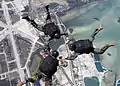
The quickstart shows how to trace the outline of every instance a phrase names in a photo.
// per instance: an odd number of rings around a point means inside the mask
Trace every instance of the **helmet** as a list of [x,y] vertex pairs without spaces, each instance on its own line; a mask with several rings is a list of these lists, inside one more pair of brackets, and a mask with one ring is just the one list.
[[60,33],[55,33],[54,37],[57,39],[61,38],[60,37]]
[[59,54],[57,50],[55,50],[51,52],[51,55],[55,57],[55,58],[59,56]]
[[76,47],[75,44],[70,44],[69,47],[70,50],[73,51],[77,48]]

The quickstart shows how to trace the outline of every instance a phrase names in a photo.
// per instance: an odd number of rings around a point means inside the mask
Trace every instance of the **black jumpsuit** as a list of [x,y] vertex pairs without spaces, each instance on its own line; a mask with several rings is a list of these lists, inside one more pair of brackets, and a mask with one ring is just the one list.
[[94,52],[93,44],[92,43],[89,39],[84,39],[86,40],[79,40],[72,43],[72,45],[75,45],[75,49],[73,51],[76,53],[83,54],[84,53],[89,54],[90,52]]
[[[60,36],[60,31],[58,26],[54,24],[56,23],[52,22],[50,23],[48,23],[43,26],[43,29],[42,29],[45,34],[45,35],[49,35],[51,38],[52,39],[56,37],[54,36],[57,32]],[[58,39],[61,37],[57,38]]]
[[46,75],[48,77],[46,78],[52,79],[53,74],[57,71],[58,61],[57,59],[51,56],[46,56],[48,57],[44,58],[40,66],[40,71]]

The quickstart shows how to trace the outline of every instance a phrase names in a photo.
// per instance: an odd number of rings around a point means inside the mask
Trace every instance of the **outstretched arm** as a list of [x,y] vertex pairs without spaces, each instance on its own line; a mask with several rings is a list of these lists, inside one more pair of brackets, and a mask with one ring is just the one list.
[[93,42],[95,38],[95,37],[98,33],[100,31],[103,29],[103,25],[101,23],[99,27],[100,28],[94,29],[96,30],[92,33],[91,38],[92,36],[91,42]]

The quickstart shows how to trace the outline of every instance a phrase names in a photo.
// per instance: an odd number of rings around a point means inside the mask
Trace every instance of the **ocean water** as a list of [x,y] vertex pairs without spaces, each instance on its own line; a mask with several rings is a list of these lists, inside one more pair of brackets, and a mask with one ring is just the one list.
[[86,77],[84,78],[85,86],[99,86],[99,82],[97,77],[91,77],[93,78]]
[[[77,16],[73,15],[75,16],[73,18],[69,20],[64,22],[67,27],[69,28],[73,28],[74,30],[73,34],[71,35],[73,36],[77,39],[80,39],[89,38],[93,31],[98,27],[99,27],[99,24],[103,24],[104,29],[98,34],[97,34],[96,38],[94,42],[94,44],[96,47],[100,47],[104,46],[104,45],[112,42],[116,42],[116,46],[110,48],[102,55],[101,56],[102,65],[109,69],[113,70],[113,71],[112,75],[107,74],[107,76],[106,81],[108,78],[108,82],[109,80],[114,78],[114,76],[115,72],[117,76],[120,76],[120,58],[120,23],[118,22],[117,21],[120,16],[120,0],[101,0],[96,6],[90,9],[83,14],[79,13],[81,12],[79,7],[75,10],[77,14]],[[113,82],[112,82],[108,84],[105,82],[103,86],[113,86]],[[96,17],[100,19],[100,21],[98,21],[92,18],[96,18]],[[107,54],[110,53],[111,55],[111,56]]]

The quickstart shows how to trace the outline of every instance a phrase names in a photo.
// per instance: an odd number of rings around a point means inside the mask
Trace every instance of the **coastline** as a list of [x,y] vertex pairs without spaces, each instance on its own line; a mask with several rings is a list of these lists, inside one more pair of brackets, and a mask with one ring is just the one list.
[[[74,17],[79,16],[83,14],[93,7],[97,5],[98,3],[99,5],[99,1],[96,1],[89,3],[82,6],[76,7],[71,10],[66,12],[66,15],[62,16],[60,16],[60,19],[64,22],[74,18]],[[85,10],[83,13],[82,10]],[[91,5],[92,5],[92,6],[91,7]],[[79,9],[80,9],[80,10],[79,11]],[[76,10],[77,10],[77,11],[76,12]]]

